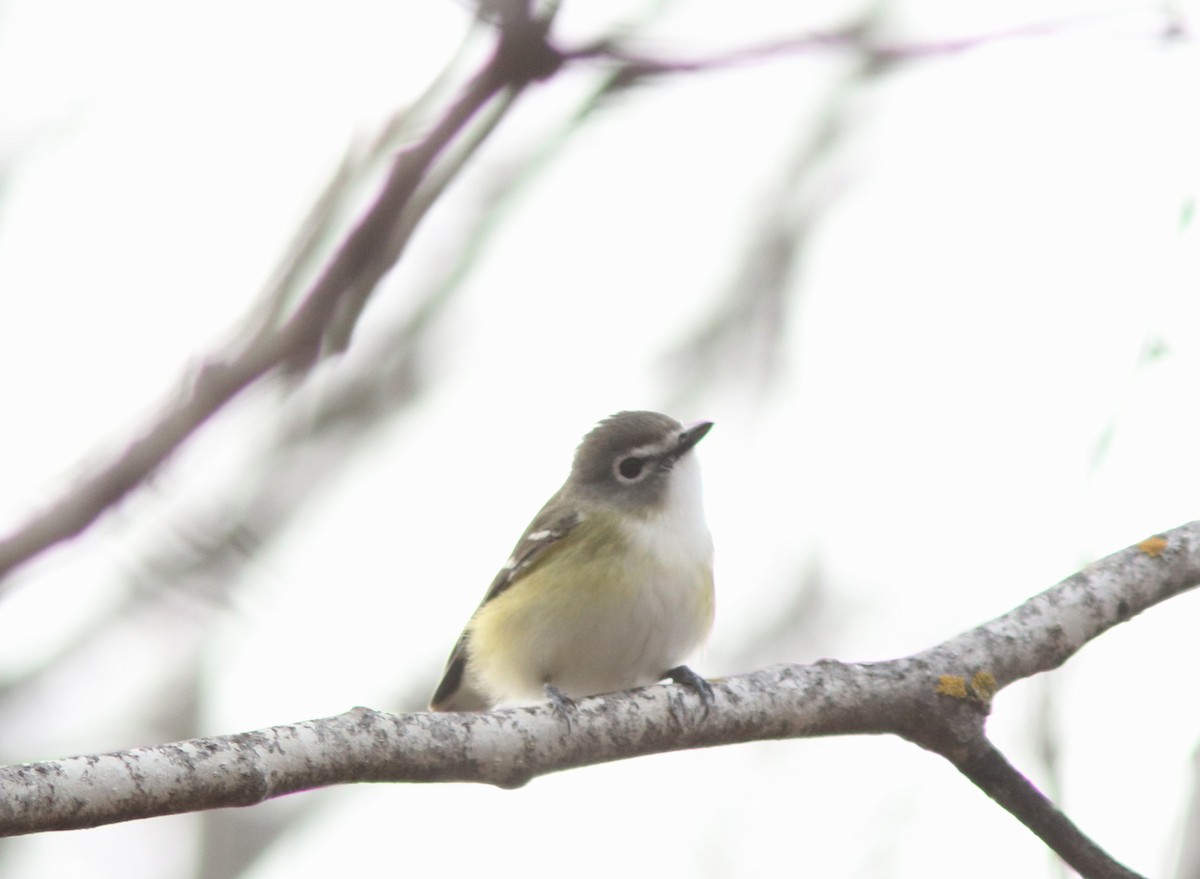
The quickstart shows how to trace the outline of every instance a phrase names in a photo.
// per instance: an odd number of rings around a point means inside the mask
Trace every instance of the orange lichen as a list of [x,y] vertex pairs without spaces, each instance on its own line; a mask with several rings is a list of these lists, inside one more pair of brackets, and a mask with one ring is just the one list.
[[1156,535],[1145,539],[1137,544],[1138,549],[1142,552],[1151,557],[1158,557],[1168,547],[1168,542],[1164,537]]
[[965,677],[957,675],[943,675],[939,676],[936,688],[937,694],[960,700],[970,699],[987,706],[990,702],[992,697],[999,688],[995,677],[992,673],[985,671],[978,671],[973,674],[969,681]]
[[974,674],[971,681],[971,690],[975,697],[984,703],[988,703],[997,690],[998,686],[995,676],[989,672],[983,671],[979,671]]
[[967,698],[967,686],[966,679],[960,676],[954,675],[941,675],[938,680],[936,691],[939,695],[948,696],[952,698],[961,699]]

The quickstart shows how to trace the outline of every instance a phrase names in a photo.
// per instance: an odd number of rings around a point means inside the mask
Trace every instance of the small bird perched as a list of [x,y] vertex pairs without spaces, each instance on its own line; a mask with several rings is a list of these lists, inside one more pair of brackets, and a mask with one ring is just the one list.
[[430,706],[437,711],[485,710],[500,704],[550,699],[562,709],[575,698],[643,686],[669,677],[698,691],[706,704],[712,699],[709,684],[681,663],[706,637],[714,620],[713,545],[703,512],[700,471],[692,448],[708,433],[713,423],[702,421],[685,427],[665,414],[625,410],[601,422],[579,443],[568,478],[531,522],[466,627],[452,653]]

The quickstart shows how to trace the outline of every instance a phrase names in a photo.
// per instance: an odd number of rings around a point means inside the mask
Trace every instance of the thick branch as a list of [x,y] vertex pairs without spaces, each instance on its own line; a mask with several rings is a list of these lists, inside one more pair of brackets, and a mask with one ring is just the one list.
[[513,788],[549,772],[655,753],[760,740],[841,734],[894,733],[943,755],[1086,877],[1127,879],[1135,875],[1107,856],[999,755],[983,738],[983,726],[995,690],[1017,679],[1055,668],[1091,639],[1153,605],[1200,583],[1200,520],[1143,541],[1098,562],[997,619],[921,653],[889,662],[849,664],[826,660],[810,666],[780,665],[714,682],[715,703],[707,714],[688,691],[662,685],[580,701],[568,727],[554,710],[541,706],[483,713],[391,715],[360,708],[339,716],[252,732],[94,756],[0,768],[0,836],[81,827],[222,806],[246,805],[313,787],[363,781],[475,781]]
[[951,656],[972,670],[984,670],[995,677],[998,688],[1017,680],[1059,667],[1090,640],[1160,602],[1200,583],[1200,520],[1154,536],[1093,563],[1072,576],[994,620],[953,639],[921,655],[934,663]]
[[[360,708],[339,716],[239,734],[42,763],[0,768],[0,834],[9,835],[53,829],[70,829],[214,807],[248,805],[288,793],[331,784],[370,781],[472,781],[517,788],[537,776],[564,769],[661,752],[755,740],[852,732],[886,732],[887,714],[906,672],[896,664],[856,665],[825,663],[815,666],[782,665],[715,683],[716,701],[707,718],[687,691],[662,685],[580,701],[569,728],[553,710],[540,706],[481,713],[392,715]],[[922,686],[913,678],[909,690]]]

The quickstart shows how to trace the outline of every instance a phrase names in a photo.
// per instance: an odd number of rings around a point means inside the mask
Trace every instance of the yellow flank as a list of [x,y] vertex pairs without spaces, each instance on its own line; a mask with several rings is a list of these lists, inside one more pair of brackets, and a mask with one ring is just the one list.
[[569,538],[553,545],[506,590],[480,608],[469,623],[467,675],[479,690],[509,700],[542,698],[543,684],[550,683],[571,697],[610,692],[650,683],[684,660],[705,638],[713,620],[714,604],[711,560],[684,560],[632,536],[615,514],[592,513],[574,529]]

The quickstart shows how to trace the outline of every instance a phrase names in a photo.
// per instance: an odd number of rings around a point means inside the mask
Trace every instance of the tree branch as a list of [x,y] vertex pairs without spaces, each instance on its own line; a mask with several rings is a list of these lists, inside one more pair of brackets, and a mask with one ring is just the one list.
[[1079,831],[1065,815],[1061,812],[985,738],[980,735],[971,745],[962,759],[954,761],[957,768],[993,799],[1044,840],[1055,840],[1054,850],[1079,874],[1090,879],[1138,879],[1139,875],[1113,860],[1096,843]]
[[[923,42],[899,42],[878,38],[872,32],[872,22],[879,16],[872,10],[862,20],[830,31],[810,32],[694,58],[665,58],[658,54],[646,54],[625,48],[619,40],[602,40],[568,54],[568,58],[598,58],[618,63],[629,78],[724,70],[816,51],[853,51],[883,64],[952,55],[1000,42],[1029,37],[1051,35],[1111,17],[1114,13],[1087,13],[1026,24],[962,37]],[[1168,11],[1162,14],[1165,30],[1173,23]]]
[[470,781],[515,788],[550,772],[656,753],[760,740],[845,734],[894,733],[945,757],[1085,877],[1125,879],[1136,876],[1088,839],[989,744],[982,733],[995,691],[1016,680],[1056,668],[1087,642],[1150,607],[1200,583],[1200,524],[1199,520],[1148,539],[1097,562],[1004,615],[921,653],[888,662],[784,664],[714,682],[715,703],[707,713],[685,689],[660,685],[580,701],[568,727],[554,709],[538,706],[469,714],[387,714],[360,707],[339,716],[249,732],[100,755],[0,768],[0,835],[78,828],[202,809],[253,804],[288,793],[340,783]]
[[[305,370],[320,356],[329,326],[336,323],[344,303],[359,307],[399,258],[419,218],[430,203],[419,198],[428,179],[439,192],[445,181],[430,176],[438,159],[460,136],[477,114],[503,92],[517,93],[532,81],[551,74],[562,57],[545,42],[546,21],[516,21],[502,29],[491,57],[422,139],[398,153],[377,198],[353,228],[291,316],[282,323],[265,327],[230,356],[211,361],[202,369],[185,396],[168,404],[152,425],[111,460],[68,489],[64,495],[0,542],[0,581],[44,550],[81,532],[153,473],[194,431],[242,391],[282,364],[293,370]],[[335,326],[340,339],[348,336],[349,331],[343,324]],[[415,215],[408,209],[415,203],[419,209]]]

